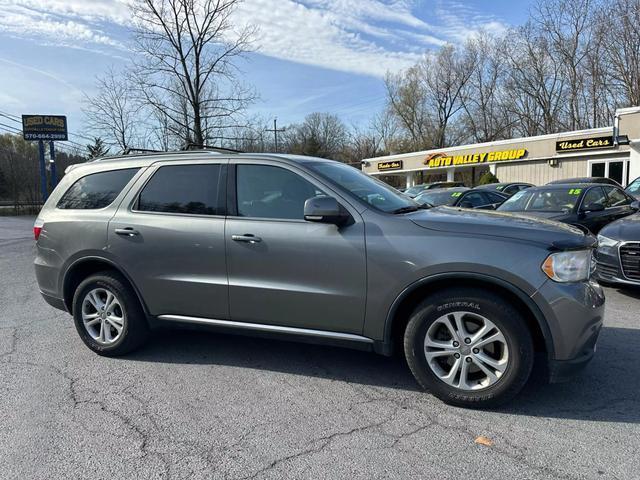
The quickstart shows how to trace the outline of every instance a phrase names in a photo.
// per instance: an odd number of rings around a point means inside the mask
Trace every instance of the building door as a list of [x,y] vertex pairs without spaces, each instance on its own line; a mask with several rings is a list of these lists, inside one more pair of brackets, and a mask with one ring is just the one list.
[[628,183],[627,174],[629,160],[621,159],[608,159],[606,160],[593,160],[589,162],[589,176],[596,177],[606,177],[614,180],[623,186]]

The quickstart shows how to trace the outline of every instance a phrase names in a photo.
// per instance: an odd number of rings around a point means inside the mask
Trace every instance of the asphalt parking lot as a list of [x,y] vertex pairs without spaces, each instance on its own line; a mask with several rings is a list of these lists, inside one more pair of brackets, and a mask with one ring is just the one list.
[[[418,390],[403,361],[350,350],[199,332],[159,332],[149,346],[123,359],[97,357],[81,343],[69,316],[48,306],[39,295],[32,268],[34,249],[31,218],[0,218],[0,478],[155,478],[412,478],[623,479],[640,477],[640,290],[607,289],[607,317],[596,357],[581,377],[562,385],[531,385],[510,405],[494,413],[453,408]],[[486,436],[493,444],[489,446],[474,443],[477,436]]]

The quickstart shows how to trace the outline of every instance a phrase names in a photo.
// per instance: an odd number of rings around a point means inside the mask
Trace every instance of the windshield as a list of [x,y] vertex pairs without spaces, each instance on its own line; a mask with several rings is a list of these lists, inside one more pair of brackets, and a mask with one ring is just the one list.
[[543,190],[533,191],[529,189],[520,191],[504,202],[498,209],[501,211],[529,211],[552,212],[564,212],[573,210],[580,195],[583,189],[570,188],[565,189]]
[[626,188],[626,192],[635,195],[640,194],[640,177],[635,180]]
[[463,191],[439,190],[433,190],[424,193],[415,198],[416,202],[422,205],[428,204],[434,206],[440,206],[445,205],[450,206],[454,205],[457,199],[462,195]]
[[413,201],[388,185],[366,174],[355,168],[348,165],[335,162],[319,162],[308,164],[310,168],[351,193],[370,205],[378,209],[388,213],[412,210],[418,209],[418,205]]

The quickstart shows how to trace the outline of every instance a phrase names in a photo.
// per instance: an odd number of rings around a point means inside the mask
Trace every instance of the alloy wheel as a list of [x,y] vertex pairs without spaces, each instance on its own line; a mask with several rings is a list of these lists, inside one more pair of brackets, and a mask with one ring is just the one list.
[[125,311],[120,301],[114,293],[104,288],[95,288],[86,294],[82,304],[82,318],[83,324],[88,334],[97,342],[104,345],[109,345],[115,343],[120,337],[123,331],[125,325],[126,319]]
[[484,316],[472,312],[456,311],[440,316],[429,328],[425,336],[424,345],[425,354],[429,367],[440,380],[453,387],[466,391],[484,389],[497,383],[506,371],[509,364],[509,349],[504,335],[496,325]]

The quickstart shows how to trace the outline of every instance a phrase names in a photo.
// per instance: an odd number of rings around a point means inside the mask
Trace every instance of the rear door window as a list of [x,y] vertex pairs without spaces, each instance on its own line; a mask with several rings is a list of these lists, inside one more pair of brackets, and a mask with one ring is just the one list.
[[490,192],[484,192],[484,195],[488,198],[488,202],[486,203],[492,203],[490,204],[496,203],[500,203],[504,201],[506,199],[500,195]]
[[100,209],[109,206],[114,200],[139,169],[135,168],[132,169],[123,169],[91,174],[81,178],[74,183],[61,198],[57,205],[58,209]]
[[485,205],[491,203],[487,199],[482,193],[478,192],[471,192],[464,196],[460,203],[465,203],[469,202],[474,208]]
[[221,164],[196,164],[192,165],[181,165],[163,166],[158,169],[142,190],[137,201],[136,210],[146,212],[157,212],[183,214],[210,215],[224,215],[222,198],[223,194],[221,168]]
[[617,207],[627,205],[631,203],[631,199],[626,196],[622,191],[614,187],[605,187],[607,194],[607,200],[605,206],[608,207]]

